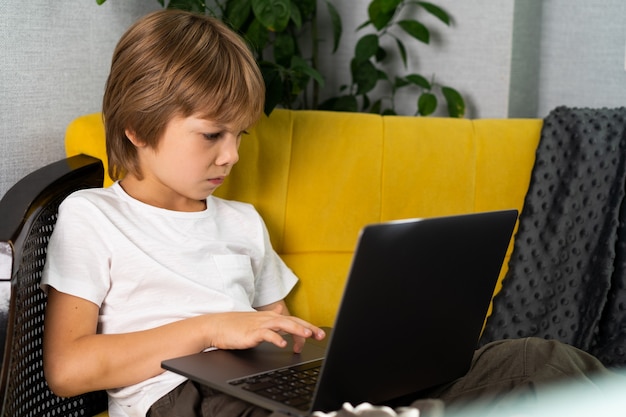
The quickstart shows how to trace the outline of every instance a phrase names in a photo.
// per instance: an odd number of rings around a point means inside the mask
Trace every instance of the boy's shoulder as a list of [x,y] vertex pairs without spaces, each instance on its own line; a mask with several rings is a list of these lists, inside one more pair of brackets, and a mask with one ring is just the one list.
[[97,202],[102,200],[113,199],[119,198],[115,190],[115,183],[112,187],[100,188],[102,187],[81,189],[73,192],[66,198],[64,202],[81,201],[79,200]]
[[66,197],[64,201],[60,204],[59,210],[64,212],[79,213],[89,213],[93,214],[97,212],[108,211],[119,208],[121,204],[121,199],[112,186],[104,188],[88,188],[75,191]]

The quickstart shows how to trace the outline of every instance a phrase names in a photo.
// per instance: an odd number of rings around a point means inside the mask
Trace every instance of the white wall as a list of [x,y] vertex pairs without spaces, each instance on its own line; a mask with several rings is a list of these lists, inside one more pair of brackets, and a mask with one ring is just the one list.
[[[418,72],[428,77],[434,73],[441,83],[446,83],[458,89],[465,97],[468,107],[467,118],[544,117],[556,106],[618,107],[626,105],[626,2],[622,0],[604,0],[600,3],[581,0],[475,0],[468,2],[449,0],[440,0],[435,2],[449,12],[454,23],[448,28],[429,16],[418,15],[434,32],[434,39],[431,45],[424,45],[406,38],[405,45],[410,48],[410,66],[406,72]],[[348,61],[353,55],[352,46],[363,33],[356,33],[354,29],[367,20],[366,9],[367,0],[340,1],[338,7],[344,19],[344,37],[340,51],[326,65],[326,71],[337,75],[337,80],[331,80],[324,92],[336,91],[338,86],[350,82]],[[415,111],[414,97],[403,95],[400,107],[407,115]],[[358,2],[365,5],[360,8],[354,5]]]
[[82,114],[99,111],[103,89],[115,43],[127,27],[139,16],[159,6],[156,0],[111,0],[99,7],[94,0],[72,1],[68,0],[46,1],[1,0],[0,6],[0,197],[21,177],[45,164],[64,157],[63,139],[65,128],[72,119]]
[[581,0],[546,0],[542,15],[542,27],[538,97],[538,115],[542,117],[555,107],[560,105],[598,107],[617,107],[626,105],[626,71],[624,67],[626,51],[626,2],[622,0],[606,0],[593,2]]
[[[398,72],[404,74],[417,72],[429,78],[434,74],[439,83],[456,88],[463,94],[468,104],[467,117],[475,118],[494,117],[506,117],[507,113],[510,76],[512,33],[514,10],[514,0],[474,0],[470,2],[454,0],[439,0],[434,2],[450,14],[453,21],[449,27],[424,12],[409,17],[417,18],[430,28],[432,38],[430,44],[426,45],[402,35],[409,57],[409,68]],[[349,62],[356,41],[367,32],[363,29],[356,33],[356,28],[367,20],[367,0],[334,1],[342,17],[344,26],[342,41],[339,51],[322,63],[324,73],[336,74],[337,79],[327,81],[327,87],[323,91],[326,96],[338,90],[339,86],[350,82]],[[403,114],[413,114],[416,108],[415,97],[406,94],[399,97],[400,104],[397,110]],[[319,33],[326,34],[330,45],[330,29],[322,28]]]

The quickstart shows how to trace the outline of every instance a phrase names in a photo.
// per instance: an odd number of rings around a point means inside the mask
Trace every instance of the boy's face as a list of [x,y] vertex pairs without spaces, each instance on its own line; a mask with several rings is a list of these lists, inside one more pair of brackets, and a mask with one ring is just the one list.
[[190,117],[175,117],[167,124],[165,130],[156,147],[151,147],[136,143],[140,167],[143,177],[141,191],[143,201],[164,208],[182,211],[194,211],[204,206],[204,199],[214,192],[229,174],[232,167],[238,160],[238,149],[242,132],[233,130],[232,126],[222,125],[191,115]]

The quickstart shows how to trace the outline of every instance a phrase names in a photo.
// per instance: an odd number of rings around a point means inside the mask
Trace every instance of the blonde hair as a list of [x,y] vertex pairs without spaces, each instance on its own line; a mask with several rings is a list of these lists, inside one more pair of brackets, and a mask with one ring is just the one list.
[[265,92],[263,78],[254,58],[245,42],[221,21],[211,17],[175,10],[160,10],[144,17],[131,26],[118,43],[113,55],[110,73],[106,84],[102,111],[105,125],[109,175],[116,181],[129,172],[141,178],[136,149],[124,133],[129,130],[149,146],[156,147],[169,121],[176,116],[186,117],[194,115],[223,124],[232,124],[242,131],[254,124],[262,114]]

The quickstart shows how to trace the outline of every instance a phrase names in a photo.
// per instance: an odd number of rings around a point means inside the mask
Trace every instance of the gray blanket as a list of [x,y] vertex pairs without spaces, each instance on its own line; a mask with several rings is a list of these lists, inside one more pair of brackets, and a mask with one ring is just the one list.
[[545,118],[529,188],[520,217],[520,225],[502,291],[495,297],[493,314],[488,321],[479,345],[498,339],[532,336],[559,340],[594,354],[608,367],[626,366],[626,214],[625,193],[626,167],[626,108],[610,109],[586,109],[558,107]]

